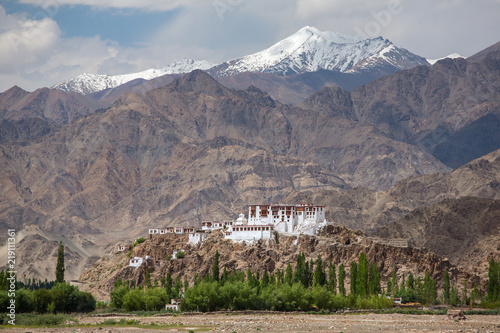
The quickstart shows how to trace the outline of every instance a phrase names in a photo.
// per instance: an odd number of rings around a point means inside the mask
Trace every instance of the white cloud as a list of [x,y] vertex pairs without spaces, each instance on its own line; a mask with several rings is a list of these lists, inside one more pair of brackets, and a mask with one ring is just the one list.
[[51,48],[54,46],[61,33],[56,23],[48,18],[38,21],[32,20],[22,15],[7,15],[4,9],[0,6],[0,72],[12,71],[17,67],[26,65],[35,62],[45,61],[49,56]]
[[203,2],[200,0],[169,0],[165,1],[151,0],[20,0],[21,3],[39,6],[49,2],[58,5],[85,5],[100,8],[127,8],[134,9],[153,10],[168,11],[182,6],[186,6],[194,4],[197,2]]
[[16,84],[25,89],[32,90],[55,83],[64,78],[68,78],[86,72],[95,72],[99,70],[99,65],[105,60],[116,57],[120,48],[116,43],[101,40],[98,36],[90,38],[64,38],[60,29],[56,22],[48,17],[38,20],[34,20],[26,15],[16,14],[12,15],[6,14],[5,10],[0,5],[0,91],[3,91]]

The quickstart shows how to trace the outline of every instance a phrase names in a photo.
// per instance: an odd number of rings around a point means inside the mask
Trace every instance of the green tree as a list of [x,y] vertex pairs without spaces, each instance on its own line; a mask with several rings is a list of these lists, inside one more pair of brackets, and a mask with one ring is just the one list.
[[414,277],[412,273],[413,272],[410,272],[408,277],[406,289],[408,290],[412,290],[413,292],[414,288]]
[[463,305],[467,305],[467,280],[465,279],[463,280],[462,295],[462,300],[461,304]]
[[442,293],[443,298],[443,302],[446,304],[450,304],[450,284],[449,273],[447,270],[444,272],[443,281],[443,295]]
[[81,296],[81,298],[80,302],[78,306],[78,312],[91,312],[95,310],[96,308],[96,300],[93,296],[93,295],[87,292],[80,292]]
[[42,314],[47,312],[47,309],[49,305],[52,301],[52,296],[50,291],[46,289],[40,289],[33,292],[34,305],[35,311]]
[[34,311],[35,307],[34,299],[33,296],[33,292],[30,291],[23,288],[16,291],[15,300],[16,312],[21,313],[28,313]]
[[354,296],[357,295],[358,288],[357,287],[357,263],[354,261],[352,261],[350,265],[350,294]]
[[136,289],[132,289],[127,292],[123,299],[123,308],[128,311],[138,311],[145,310],[144,295],[143,289],[137,288]]
[[474,282],[473,287],[473,289],[470,296],[472,303],[475,303],[479,298],[479,293],[478,289],[477,282]]
[[182,282],[180,278],[180,276],[177,276],[175,280],[173,292],[173,297],[171,298],[180,298],[182,289],[183,287]]
[[62,242],[63,241],[60,241],[58,249],[58,257],[56,267],[56,278],[55,282],[58,283],[63,283],[64,281],[65,266],[64,263],[64,246]]
[[456,306],[460,304],[460,300],[458,294],[458,289],[456,286],[452,286],[449,300],[449,304],[453,306]]
[[223,268],[223,272],[221,278],[221,282],[223,285],[226,281],[227,283],[228,277],[227,271],[225,265]]
[[276,285],[277,287],[281,286],[284,282],[284,277],[283,273],[279,268],[276,272]]
[[219,254],[218,250],[216,250],[214,264],[212,270],[212,277],[214,281],[219,282],[220,277],[219,266]]
[[365,253],[363,252],[360,253],[359,261],[359,265],[357,270],[356,285],[356,294],[364,298],[368,296],[368,264]]
[[119,309],[123,308],[123,300],[124,296],[128,293],[129,290],[127,285],[123,285],[119,284],[121,285],[115,285],[115,286],[110,293],[110,299],[111,297],[110,306]]
[[288,263],[285,274],[284,279],[284,283],[285,283],[291,286],[293,281],[293,276],[292,269],[290,263]]
[[495,302],[498,300],[500,291],[500,278],[499,273],[500,263],[495,262],[495,261],[492,257],[489,262],[488,277],[487,296],[487,300],[491,302]]
[[319,253],[318,256],[316,263],[316,267],[314,273],[313,282],[313,286],[324,286],[326,283],[326,275],[323,262]]
[[346,293],[345,284],[345,271],[343,263],[342,262],[339,266],[339,275],[338,282],[339,294],[343,297],[345,297]]
[[309,286],[310,282],[310,273],[312,270],[312,263],[311,265],[306,261],[304,253],[300,253],[297,257],[297,263],[295,271],[293,275],[293,282],[296,283],[300,283],[305,287]]
[[328,289],[334,294],[336,294],[337,282],[336,273],[336,269],[334,264],[330,263],[329,265],[328,284]]
[[398,295],[399,289],[398,285],[398,281],[395,270],[393,268],[392,272],[391,277],[392,275],[391,289],[390,291],[392,296],[395,297],[399,296]]
[[150,288],[151,286],[151,278],[150,274],[149,267],[146,267],[145,272],[145,287]]
[[369,284],[368,293],[372,295],[377,295],[382,292],[381,291],[381,279],[380,270],[376,263],[372,263],[368,266],[370,266],[369,271]]
[[267,271],[265,271],[260,282],[260,286],[263,288],[267,287],[268,286],[270,282],[269,275]]
[[425,303],[430,304],[435,304],[436,302],[437,294],[437,290],[435,280],[430,276],[429,272],[426,272],[426,274],[424,278],[423,287],[423,299]]

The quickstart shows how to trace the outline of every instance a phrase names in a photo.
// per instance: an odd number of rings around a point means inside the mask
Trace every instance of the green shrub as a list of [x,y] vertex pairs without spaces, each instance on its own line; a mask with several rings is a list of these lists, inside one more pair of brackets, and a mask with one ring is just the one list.
[[73,321],[77,320],[66,315],[60,314],[47,314],[43,315],[27,314],[16,314],[16,325],[33,326],[49,326],[62,325],[69,320]]
[[96,304],[96,308],[99,309],[103,309],[107,308],[108,305],[106,301],[97,301]]

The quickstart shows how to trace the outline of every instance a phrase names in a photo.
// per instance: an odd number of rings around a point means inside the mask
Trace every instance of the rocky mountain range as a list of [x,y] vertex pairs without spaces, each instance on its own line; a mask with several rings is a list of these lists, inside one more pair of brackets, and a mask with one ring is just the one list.
[[[396,222],[419,209],[468,196],[499,201],[500,142],[498,129],[499,47],[495,45],[468,59],[444,59],[430,67],[422,66],[397,72],[350,91],[337,87],[326,87],[295,106],[280,103],[263,90],[252,86],[237,90],[229,88],[199,69],[184,75],[159,77],[149,81],[140,79],[119,87],[84,96],[80,94],[45,88],[29,93],[17,87],[0,94],[0,229],[14,228],[19,231],[39,228],[40,232],[23,232],[22,262],[17,270],[41,277],[52,277],[45,269],[53,261],[53,257],[40,258],[30,254],[31,249],[38,246],[53,254],[57,243],[53,235],[65,235],[72,245],[72,254],[80,263],[70,270],[72,279],[115,244],[144,235],[148,228],[169,225],[200,225],[201,220],[230,220],[246,205],[257,202],[312,202],[325,205],[328,218],[341,225],[372,232]],[[260,82],[289,77],[266,73],[243,73],[222,78],[237,84],[237,77],[253,77]],[[289,94],[294,81],[266,82],[276,93]],[[479,250],[482,258],[471,255],[467,258],[483,263],[490,254]],[[325,72],[295,74],[315,80]],[[489,222],[483,211],[476,211],[474,219]],[[424,239],[414,244],[432,248]],[[463,269],[470,270],[476,266],[463,263]],[[472,242],[495,239],[475,237]],[[440,251],[457,265],[456,258]],[[380,236],[395,237],[391,232]],[[282,89],[277,83],[287,82]],[[454,215],[446,221],[456,221]]]

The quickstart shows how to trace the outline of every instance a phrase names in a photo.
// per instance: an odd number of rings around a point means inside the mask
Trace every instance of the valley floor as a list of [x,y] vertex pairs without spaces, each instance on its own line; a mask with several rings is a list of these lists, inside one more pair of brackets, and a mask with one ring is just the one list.
[[[206,315],[187,315],[156,317],[135,317],[143,324],[153,323],[162,324],[172,324],[171,328],[157,329],[142,329],[131,327],[80,327],[33,329],[28,330],[32,332],[147,332],[171,331],[208,330],[231,332],[320,332],[324,331],[335,332],[444,332],[500,332],[500,315],[469,315],[466,320],[457,321],[447,319],[446,315],[414,315],[392,314],[312,315],[300,314],[239,315],[223,314],[208,314]],[[130,317],[118,317],[84,317],[78,318],[80,324],[97,324],[109,319],[119,320],[123,318],[129,321]],[[26,329],[11,329],[10,332],[26,332]]]

